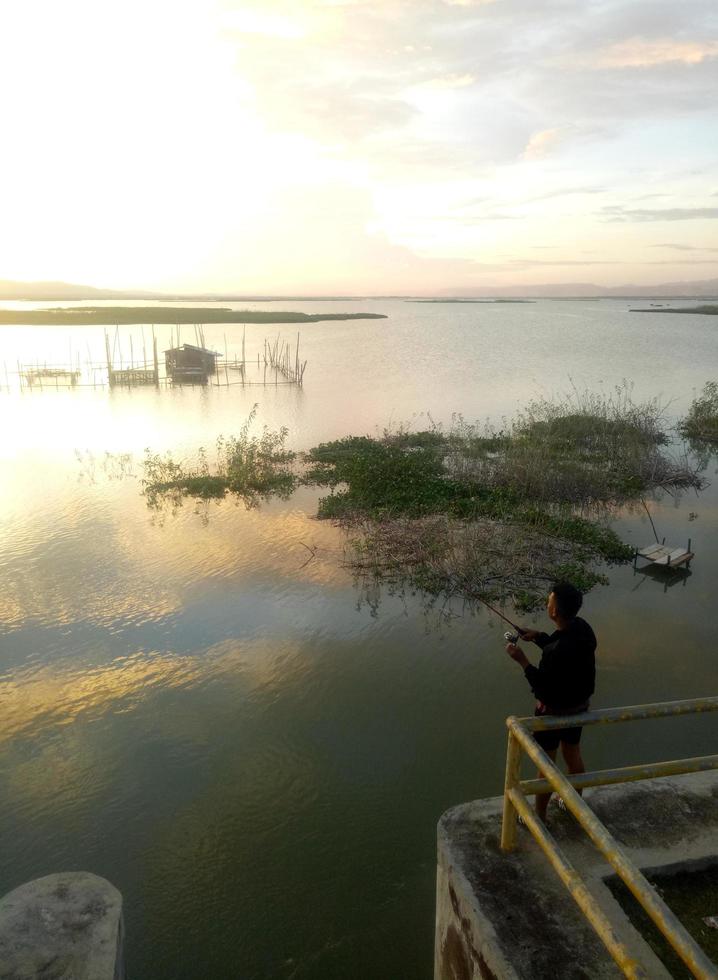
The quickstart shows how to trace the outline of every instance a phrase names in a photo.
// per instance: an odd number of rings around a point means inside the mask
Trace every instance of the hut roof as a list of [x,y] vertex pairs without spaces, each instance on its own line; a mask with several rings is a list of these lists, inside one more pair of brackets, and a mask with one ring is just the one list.
[[182,350],[195,352],[210,355],[214,357],[220,357],[219,353],[206,348],[185,343],[177,347],[171,348],[164,351],[165,354]]

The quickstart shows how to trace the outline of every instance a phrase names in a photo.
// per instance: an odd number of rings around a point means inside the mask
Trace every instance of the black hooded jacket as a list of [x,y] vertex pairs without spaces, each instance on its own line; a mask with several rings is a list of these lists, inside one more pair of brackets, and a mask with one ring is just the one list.
[[581,618],[575,616],[564,630],[557,630],[550,635],[540,632],[534,641],[543,651],[538,667],[529,664],[524,671],[535,697],[545,705],[548,712],[554,714],[569,713],[571,709],[580,708],[587,703],[595,688],[595,653],[597,642],[592,627]]

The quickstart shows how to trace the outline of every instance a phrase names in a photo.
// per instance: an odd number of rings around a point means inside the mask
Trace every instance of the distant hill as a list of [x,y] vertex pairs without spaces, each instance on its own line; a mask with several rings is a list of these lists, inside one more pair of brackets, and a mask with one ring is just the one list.
[[500,287],[490,287],[450,289],[442,291],[440,295],[448,297],[500,297],[523,298],[554,298],[623,297],[629,298],[646,297],[660,297],[664,298],[681,297],[718,297],[718,278],[704,280],[671,282],[645,286],[630,284],[614,287],[605,287],[590,283],[557,283]]
[[122,291],[98,288],[61,282],[23,282],[4,280],[0,280],[0,300],[17,300],[40,301],[95,299],[145,299],[162,298],[160,294],[140,291]]
[[[316,294],[308,295],[280,293],[261,295],[228,291],[213,292],[164,293],[139,290],[116,290],[59,282],[24,282],[0,280],[0,300],[55,301],[90,300],[143,300],[213,302],[265,302],[295,300],[300,301],[390,299],[418,298],[423,294],[367,294],[354,295]],[[602,297],[718,298],[718,278],[701,280],[662,283],[649,286],[631,284],[615,287],[606,287],[591,283],[556,283],[494,287],[489,286],[449,288],[430,294],[434,297],[459,298],[572,298]]]

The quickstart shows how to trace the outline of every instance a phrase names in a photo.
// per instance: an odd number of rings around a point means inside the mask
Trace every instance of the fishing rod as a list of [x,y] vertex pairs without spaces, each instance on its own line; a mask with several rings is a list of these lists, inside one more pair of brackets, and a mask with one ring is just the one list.
[[519,635],[523,635],[526,631],[525,629],[520,627],[509,619],[498,610],[482,598],[477,596],[476,598],[491,611],[502,619],[512,627]]

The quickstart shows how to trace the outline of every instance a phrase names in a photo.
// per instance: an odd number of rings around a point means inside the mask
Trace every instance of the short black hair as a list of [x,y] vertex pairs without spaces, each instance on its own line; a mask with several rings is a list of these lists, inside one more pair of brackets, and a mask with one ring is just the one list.
[[575,617],[582,606],[583,598],[581,592],[569,582],[565,581],[557,581],[552,586],[550,592],[554,594],[556,602],[556,607],[559,615],[565,619],[571,619]]

